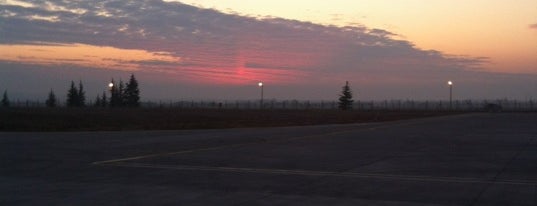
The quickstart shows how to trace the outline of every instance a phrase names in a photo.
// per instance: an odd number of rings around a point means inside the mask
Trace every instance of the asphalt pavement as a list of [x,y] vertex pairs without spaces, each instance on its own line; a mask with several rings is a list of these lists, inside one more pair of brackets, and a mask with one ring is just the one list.
[[537,113],[477,113],[381,123],[272,128],[172,131],[73,132],[51,133],[0,133],[0,205],[537,205]]

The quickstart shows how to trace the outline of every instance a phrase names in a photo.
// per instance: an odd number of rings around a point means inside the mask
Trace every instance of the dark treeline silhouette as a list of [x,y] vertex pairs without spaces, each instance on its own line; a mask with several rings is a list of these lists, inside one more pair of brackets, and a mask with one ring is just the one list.
[[[96,99],[102,99],[98,102],[100,106],[105,106],[108,104],[111,107],[140,107],[140,92],[138,87],[138,83],[134,75],[131,75],[128,83],[124,84],[121,79],[117,85],[113,78],[111,82],[110,93],[110,99],[108,103],[107,103],[106,98],[105,92],[100,98],[98,95]],[[97,106],[97,100],[96,103]]]
[[51,88],[51,91],[50,91],[47,99],[45,103],[47,107],[55,107],[57,106],[57,102],[56,95],[55,95],[53,90]]
[[[94,107],[140,107],[140,91],[138,87],[138,82],[132,73],[129,80],[125,85],[121,79],[118,84],[112,78],[109,89],[110,95],[109,99],[105,91],[103,91],[102,95],[97,95],[93,104]],[[75,84],[73,80],[67,93],[66,107],[82,107],[86,106],[86,100],[84,88],[82,81],[80,81],[78,87]],[[56,107],[56,98],[54,93],[52,89],[47,100],[45,104],[49,107]]]
[[230,101],[226,100],[202,101],[204,100],[194,101],[149,101],[141,102],[139,86],[138,82],[132,73],[129,80],[125,85],[121,79],[117,83],[113,78],[109,89],[104,91],[89,102],[86,102],[84,87],[81,80],[77,87],[74,81],[72,81],[66,95],[68,99],[64,104],[60,103],[55,92],[51,89],[45,102],[15,99],[14,102],[8,98],[8,91],[4,90],[3,96],[0,102],[1,107],[29,108],[48,107],[59,107],[63,106],[76,107],[80,107],[88,105],[101,108],[108,107],[133,107],[156,108],[191,109],[219,109],[248,110],[261,108],[279,110],[333,110],[337,109],[342,110],[375,111],[425,111],[438,112],[449,111],[468,112],[493,110],[510,111],[528,111],[537,112],[537,101],[532,99],[524,101],[503,99],[489,100],[454,100],[450,110],[450,103],[446,100],[377,100],[375,101],[353,100],[353,92],[348,81],[343,86],[338,99],[327,101],[289,100],[278,100],[274,99],[261,102],[249,100]]
[[[113,78],[108,91],[103,91],[101,95],[97,95],[94,102],[89,102],[90,106],[99,107],[140,107],[140,91],[138,82],[132,73],[129,80],[125,85],[121,79],[117,85]],[[77,86],[74,81],[71,81],[66,96],[67,97],[64,105],[67,107],[84,107],[88,105],[86,101],[86,92],[82,81],[80,80]],[[62,105],[59,101],[53,89],[52,88],[49,92],[46,100],[44,106],[51,108],[57,107]],[[39,107],[40,102],[27,100],[21,103],[18,99],[15,103],[15,107]],[[7,90],[4,90],[0,103],[0,107],[8,107],[12,106],[8,96]],[[109,97],[106,92],[111,92]]]
[[8,107],[10,106],[10,102],[7,94],[7,90],[5,90],[3,94],[3,96],[1,102],[2,107]]
[[103,90],[102,96],[97,95],[94,103],[94,107],[107,107],[108,105],[108,100],[106,94],[105,90],[104,92]]
[[84,107],[85,105],[85,90],[84,92],[82,81],[79,82],[79,86],[78,89],[75,85],[74,81],[71,81],[71,85],[67,93],[67,97],[66,106],[69,107]]
[[111,81],[110,93],[111,95],[109,105],[111,107],[120,107],[125,106],[125,102],[123,98],[124,90],[124,84],[121,79],[117,85],[113,78]]
[[132,76],[132,73],[128,83],[127,84],[123,95],[124,99],[125,105],[129,107],[139,107],[140,105],[140,98],[139,94],[140,92],[138,87],[138,83],[133,74]]

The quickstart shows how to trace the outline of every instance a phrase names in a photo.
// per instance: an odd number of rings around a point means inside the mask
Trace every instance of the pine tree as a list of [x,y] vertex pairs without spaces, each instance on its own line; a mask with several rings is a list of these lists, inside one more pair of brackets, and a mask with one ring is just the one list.
[[112,78],[110,85],[111,85],[109,89],[110,89],[110,95],[109,106],[111,107],[115,107],[116,105],[117,98],[116,91],[116,85],[114,79]]
[[131,107],[139,107],[140,103],[139,102],[140,98],[139,94],[140,92],[138,87],[138,83],[133,74],[132,73],[129,81],[126,85],[126,87],[124,93],[124,101],[126,106]]
[[345,86],[342,87],[342,92],[340,95],[338,105],[340,110],[351,110],[352,108],[353,101],[352,98],[352,92],[348,83],[348,81],[347,80]]
[[4,107],[8,107],[10,106],[10,102],[7,94],[7,90],[5,90],[3,94],[3,97],[1,103],[3,108]]
[[123,91],[122,91],[124,86],[121,80],[119,84],[117,84],[115,83],[113,79],[112,78],[112,82],[111,82],[113,86],[110,89],[111,96],[110,99],[110,104],[109,102],[110,107],[121,107],[122,105],[123,99],[122,95]]
[[121,79],[120,80],[117,93],[118,97],[118,106],[121,107],[125,106],[124,91],[125,93],[125,85]]
[[52,108],[57,106],[57,102],[56,97],[52,89],[51,90],[49,93],[48,97],[46,101],[46,105],[47,107],[51,107]]
[[77,106],[80,107],[84,107],[85,105],[85,99],[86,101],[85,94],[85,90],[84,92],[82,81],[79,82],[79,86],[78,90],[79,89],[78,93]]
[[101,102],[101,98],[99,94],[98,93],[95,99],[94,105],[92,106],[97,107],[101,107],[102,103]]
[[71,85],[69,90],[68,91],[67,96],[67,100],[66,105],[69,107],[75,107],[79,105],[80,98],[78,93],[79,91],[76,87],[73,80],[72,82],[71,80]]
[[106,92],[103,91],[103,93],[101,97],[101,102],[100,100],[101,105],[100,106],[102,107],[106,107],[108,104],[107,99]]

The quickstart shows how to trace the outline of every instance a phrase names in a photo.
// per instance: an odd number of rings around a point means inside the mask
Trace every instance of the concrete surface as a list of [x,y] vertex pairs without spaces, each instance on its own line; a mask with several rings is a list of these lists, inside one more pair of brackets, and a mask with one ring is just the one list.
[[179,131],[88,132],[72,133],[0,133],[0,205],[537,205],[537,114],[472,114],[385,123],[277,128]]

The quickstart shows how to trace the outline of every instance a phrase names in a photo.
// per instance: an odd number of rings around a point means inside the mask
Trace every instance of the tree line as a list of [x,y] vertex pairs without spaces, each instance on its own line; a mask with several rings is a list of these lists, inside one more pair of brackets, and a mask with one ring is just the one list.
[[108,106],[113,107],[140,107],[140,98],[139,94],[140,92],[138,87],[138,83],[133,74],[128,81],[125,85],[121,79],[117,85],[113,78],[109,86],[110,91],[110,95],[111,95],[109,100],[107,100],[106,92],[103,92],[102,96],[97,95],[95,102],[95,106],[99,106],[104,107]]
[[[107,97],[106,91],[103,91],[102,95],[97,95],[92,105],[87,105],[86,100],[86,93],[82,81],[79,81],[78,86],[72,81],[67,92],[65,105],[68,107],[84,107],[88,106],[101,107],[140,107],[140,92],[138,82],[132,73],[129,80],[126,84],[121,80],[116,84],[113,78],[109,86],[110,98]],[[52,89],[49,93],[45,103],[47,107],[58,107],[58,101],[56,95]],[[1,102],[1,107],[10,107],[10,101],[6,90],[5,89]]]
[[[117,84],[113,78],[109,86],[110,97],[108,97],[106,91],[103,91],[102,95],[97,95],[93,104],[94,107],[140,107],[140,91],[138,87],[138,82],[132,73],[129,80],[126,84],[121,80]],[[66,107],[86,107],[86,98],[84,88],[82,81],[78,82],[78,88],[72,80],[67,93]],[[352,110],[353,102],[353,96],[348,80],[343,87],[338,100],[338,108],[341,110]],[[57,99],[53,90],[51,90],[45,103],[47,107],[57,107]],[[7,91],[4,91],[3,97],[0,104],[4,107],[9,107],[10,103],[7,95]]]

